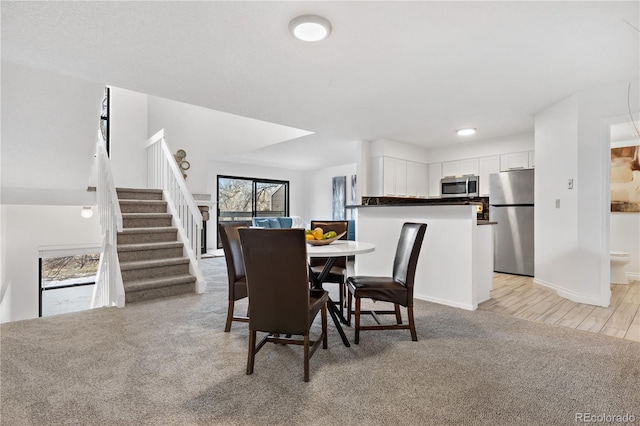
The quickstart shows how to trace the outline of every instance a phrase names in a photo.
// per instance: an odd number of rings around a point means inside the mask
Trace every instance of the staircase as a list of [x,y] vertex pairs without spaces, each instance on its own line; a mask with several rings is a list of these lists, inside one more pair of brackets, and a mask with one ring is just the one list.
[[189,273],[189,258],[184,256],[182,243],[178,241],[177,228],[172,226],[172,215],[167,212],[167,202],[163,200],[162,190],[148,189],[116,188],[123,221],[123,231],[117,233],[117,250],[125,293],[125,302],[127,303],[187,293],[196,292],[196,277]]

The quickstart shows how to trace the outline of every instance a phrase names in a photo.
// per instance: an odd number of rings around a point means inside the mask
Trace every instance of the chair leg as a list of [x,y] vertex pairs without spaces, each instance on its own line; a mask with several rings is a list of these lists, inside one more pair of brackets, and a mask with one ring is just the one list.
[[254,365],[255,354],[256,330],[250,330],[249,337],[248,350],[248,354],[247,369],[246,374],[249,375],[253,373]]
[[304,336],[304,382],[308,382],[309,380],[309,336],[308,334]]
[[344,282],[338,284],[339,288],[339,301],[341,313],[343,310],[345,305],[344,290],[345,285]]
[[355,299],[355,329],[354,342],[355,344],[359,344],[360,321],[361,302],[361,298],[357,297]]
[[407,308],[409,325],[412,339],[412,341],[418,341],[417,336],[414,319],[413,307],[409,306]]
[[327,349],[328,347],[327,326],[327,308],[326,303],[322,305],[321,312],[321,320],[323,339],[323,349]]
[[228,309],[226,321],[224,332],[228,332],[230,331],[233,318],[234,308],[234,302],[233,300],[229,300],[228,307]]
[[397,324],[402,324],[402,320],[401,316],[400,307],[398,304],[394,304]]
[[351,326],[351,322],[352,306],[352,298],[353,298],[351,293],[349,290],[348,294],[347,313],[347,325],[350,326]]

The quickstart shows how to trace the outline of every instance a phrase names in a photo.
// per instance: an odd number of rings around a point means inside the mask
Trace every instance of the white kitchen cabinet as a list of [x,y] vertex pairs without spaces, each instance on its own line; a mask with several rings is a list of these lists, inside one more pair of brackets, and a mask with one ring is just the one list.
[[504,154],[500,156],[500,170],[503,171],[513,170],[520,169],[529,169],[529,152],[521,152],[517,153]]
[[478,158],[473,158],[471,159],[457,160],[445,162],[442,163],[442,177],[452,176],[473,175],[478,175]]
[[406,193],[411,196],[426,197],[428,196],[428,168],[426,164],[410,161],[406,161]]
[[497,156],[484,157],[479,159],[478,165],[479,187],[479,196],[489,196],[489,175],[495,173],[500,173],[500,157],[496,155]]
[[442,163],[433,163],[428,165],[428,193],[429,197],[441,197],[441,192],[440,181],[443,176],[442,169]]
[[381,157],[372,161],[373,167],[371,177],[373,191],[372,195],[385,195],[392,196],[407,195],[407,161],[390,157]]
[[529,166],[529,168],[533,169],[534,167],[535,169],[535,153],[534,151],[530,151],[528,152],[528,156],[529,162],[528,160]]
[[475,158],[470,159],[460,160],[459,169],[459,175],[478,175],[479,171],[479,159]]
[[382,195],[396,195],[396,163],[394,158],[385,157],[383,158],[382,177],[383,186],[382,191]]
[[460,163],[459,159],[454,161],[442,162],[441,176],[444,177],[452,176],[456,176],[460,175]]
[[395,195],[401,196],[408,195],[413,195],[407,192],[407,160],[395,159]]

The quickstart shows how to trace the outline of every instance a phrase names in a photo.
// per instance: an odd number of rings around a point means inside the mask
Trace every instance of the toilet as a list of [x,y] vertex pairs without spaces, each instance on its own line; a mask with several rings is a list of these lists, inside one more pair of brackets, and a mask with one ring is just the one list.
[[630,257],[629,253],[624,252],[610,251],[610,279],[612,284],[629,284],[628,278],[627,278],[625,270],[625,265],[630,262]]

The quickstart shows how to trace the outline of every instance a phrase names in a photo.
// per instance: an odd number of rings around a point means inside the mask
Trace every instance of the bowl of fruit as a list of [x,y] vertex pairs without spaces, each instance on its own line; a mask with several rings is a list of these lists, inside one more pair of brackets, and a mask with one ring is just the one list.
[[327,245],[337,240],[346,234],[345,232],[338,234],[334,231],[329,231],[325,233],[323,229],[319,227],[312,230],[306,230],[305,233],[306,238],[306,242],[311,245]]

